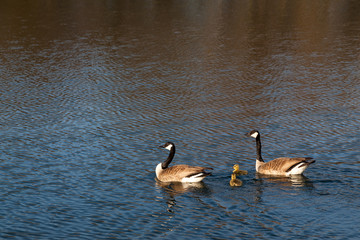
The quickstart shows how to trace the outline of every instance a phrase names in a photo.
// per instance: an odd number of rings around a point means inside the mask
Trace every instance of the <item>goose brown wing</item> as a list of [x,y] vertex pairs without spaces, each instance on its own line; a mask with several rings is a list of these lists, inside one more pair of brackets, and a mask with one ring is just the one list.
[[212,168],[205,167],[201,167],[185,165],[176,165],[165,169],[162,173],[162,177],[163,181],[181,181],[181,179],[185,177],[189,177],[200,173],[203,173],[208,175],[210,173],[206,173],[205,170],[212,170]]
[[293,158],[283,157],[281,158],[277,158],[269,162],[265,163],[262,167],[263,170],[270,170],[282,172],[286,172],[290,170],[295,166],[300,163],[304,162],[305,163],[309,160],[313,159],[309,157],[303,157]]

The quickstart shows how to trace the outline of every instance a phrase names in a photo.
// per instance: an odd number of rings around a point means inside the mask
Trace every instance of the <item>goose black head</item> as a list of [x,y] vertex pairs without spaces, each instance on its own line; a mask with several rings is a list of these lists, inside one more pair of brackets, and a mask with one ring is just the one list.
[[163,145],[159,146],[159,148],[164,148],[170,151],[172,149],[175,147],[174,143],[170,142],[167,142]]
[[255,129],[256,130],[253,130],[246,134],[244,135],[251,137],[256,138],[260,135],[259,131]]

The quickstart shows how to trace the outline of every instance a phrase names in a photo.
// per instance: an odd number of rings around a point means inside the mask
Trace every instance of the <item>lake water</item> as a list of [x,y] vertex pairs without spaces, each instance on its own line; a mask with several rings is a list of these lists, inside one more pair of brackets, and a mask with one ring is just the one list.
[[[55,1],[35,0],[31,1],[1,1],[0,18],[0,239],[193,239],[355,239],[359,237],[360,217],[360,158],[359,154],[360,88],[360,1],[265,1],[151,1]],[[263,156],[266,161],[283,156],[311,156],[317,161],[307,169],[304,177],[282,178],[258,176],[255,172],[255,141],[243,135],[255,128],[262,132]],[[168,152],[157,148],[167,141],[173,141],[178,149],[172,164],[187,164],[214,167],[213,174],[199,184],[160,184],[155,179],[155,166],[166,159]],[[244,182],[241,187],[229,187],[232,166],[236,163],[249,174],[238,178]]]

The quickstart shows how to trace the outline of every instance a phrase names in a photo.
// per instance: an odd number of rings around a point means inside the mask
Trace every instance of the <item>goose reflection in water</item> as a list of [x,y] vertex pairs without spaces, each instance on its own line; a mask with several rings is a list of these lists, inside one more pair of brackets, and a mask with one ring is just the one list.
[[162,182],[155,178],[156,182],[156,185],[160,187],[165,190],[165,192],[174,197],[174,196],[182,194],[188,192],[193,192],[205,194],[209,192],[210,192],[210,190],[204,182],[183,183],[181,182]]
[[206,193],[210,192],[209,188],[207,187],[205,183],[201,182],[186,183],[178,182],[162,182],[155,178],[156,186],[161,187],[165,192],[168,196],[170,198],[166,200],[168,207],[167,211],[169,212],[173,212],[172,208],[176,205],[176,201],[175,197],[179,195],[183,194],[187,192]]
[[192,183],[188,182],[184,183],[180,182],[162,182],[155,178],[156,182],[156,185],[162,187],[169,195],[174,196],[185,193],[186,192],[195,190],[198,191],[198,190],[206,187],[205,183],[201,182],[194,182]]
[[272,191],[270,189],[277,189],[288,190],[295,189],[303,191],[311,191],[315,188],[312,181],[306,177],[302,175],[293,176],[289,177],[277,176],[272,176],[256,173],[254,180],[255,189],[256,193],[254,195],[254,203],[258,203],[262,202],[262,197],[264,192]]
[[308,187],[313,188],[313,186],[312,182],[308,178],[303,175],[293,175],[288,177],[278,176],[272,176],[256,173],[256,178],[257,180],[261,179],[262,181],[270,183],[274,183],[278,184],[282,186],[303,187]]

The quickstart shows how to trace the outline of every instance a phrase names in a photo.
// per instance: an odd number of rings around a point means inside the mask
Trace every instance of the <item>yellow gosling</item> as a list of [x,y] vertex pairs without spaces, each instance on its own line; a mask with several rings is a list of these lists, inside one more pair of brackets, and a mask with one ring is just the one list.
[[238,179],[236,179],[236,175],[234,172],[231,176],[231,179],[229,184],[231,184],[229,185],[233,187],[238,186],[242,186],[242,181]]
[[233,169],[233,173],[237,175],[237,176],[242,175],[246,175],[249,173],[245,170],[241,170],[239,169],[239,165],[237,164],[236,163],[233,167],[234,171]]

